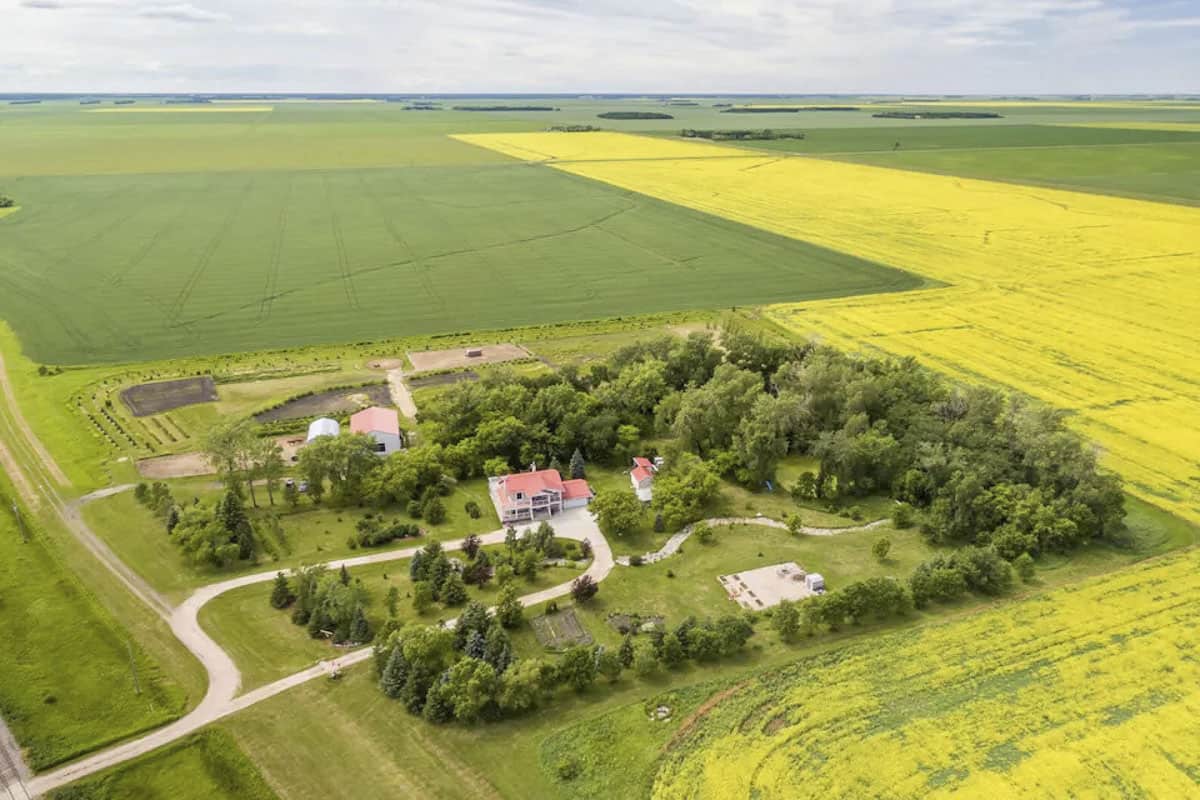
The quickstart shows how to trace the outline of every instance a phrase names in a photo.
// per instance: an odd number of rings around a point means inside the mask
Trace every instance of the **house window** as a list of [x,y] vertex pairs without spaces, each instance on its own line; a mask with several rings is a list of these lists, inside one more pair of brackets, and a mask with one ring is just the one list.
[[524,500],[524,493],[522,492],[517,492],[515,495],[515,499],[519,501]]
[[374,446],[374,452],[381,453],[386,452],[386,444],[383,442],[376,442]]

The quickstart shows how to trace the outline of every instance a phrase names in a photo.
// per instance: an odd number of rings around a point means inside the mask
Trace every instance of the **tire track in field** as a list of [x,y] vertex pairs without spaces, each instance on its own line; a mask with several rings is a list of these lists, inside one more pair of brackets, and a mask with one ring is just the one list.
[[407,261],[413,268],[414,275],[432,301],[440,312],[446,312],[446,300],[436,292],[429,274],[429,270],[423,259],[417,256],[407,241],[400,232],[387,212],[382,199],[376,190],[364,178],[360,171],[356,176],[364,194],[371,200],[373,206],[379,215],[390,237],[397,243],[407,256]]
[[[347,271],[348,278],[373,274],[377,272],[475,253],[501,249],[529,243],[567,237],[596,226],[632,210],[634,205],[609,212],[594,220],[571,228],[473,247],[459,248],[429,255],[419,260],[410,258],[370,265]],[[203,314],[175,325],[179,326],[209,321],[237,312],[255,308],[261,300],[254,300],[214,312]],[[319,279],[300,287],[276,292],[271,299],[280,299],[304,290],[346,281],[340,273],[338,276]]]
[[340,277],[349,307],[353,310],[361,310],[352,277],[342,229],[339,216],[335,208],[327,173],[322,175],[322,181],[327,205],[329,209],[331,230],[335,247]]
[[179,319],[183,310],[203,275],[206,271],[217,249],[224,240],[229,230],[237,218],[241,208],[254,185],[255,179],[251,177],[230,207],[220,226],[206,244],[189,277],[169,307],[168,316],[170,321],[167,327],[177,327],[191,323],[188,322],[180,323]]
[[283,245],[285,236],[293,189],[294,175],[289,173],[283,203],[277,218],[276,233],[273,244],[262,298],[260,299],[258,316],[256,324],[261,325],[270,317],[277,287]]

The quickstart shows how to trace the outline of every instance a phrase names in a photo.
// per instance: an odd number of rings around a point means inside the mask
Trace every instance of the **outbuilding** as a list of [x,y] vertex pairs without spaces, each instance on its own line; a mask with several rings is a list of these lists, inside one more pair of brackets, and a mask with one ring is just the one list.
[[325,436],[337,437],[340,433],[340,426],[337,421],[329,418],[319,418],[310,423],[307,434],[306,443],[310,443],[316,439]]
[[388,455],[403,448],[403,441],[399,426],[398,412],[394,409],[379,407],[370,407],[350,416],[350,426],[352,433],[369,435],[375,442],[375,451],[381,455]]

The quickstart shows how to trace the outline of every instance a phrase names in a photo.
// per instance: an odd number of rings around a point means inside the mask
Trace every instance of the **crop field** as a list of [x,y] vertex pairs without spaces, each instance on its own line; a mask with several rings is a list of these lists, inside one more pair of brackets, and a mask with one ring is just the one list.
[[[441,136],[433,149],[415,135],[399,144],[419,166],[364,169],[159,172],[167,155],[148,145],[146,174],[28,174],[4,184],[22,203],[22,212],[0,220],[0,315],[14,327],[29,356],[44,363],[94,363],[502,327],[666,311],[752,304],[913,288],[920,278],[864,260],[550,170],[536,169]],[[230,126],[216,125],[210,134],[229,147]],[[173,130],[156,121],[145,128]],[[106,150],[103,137],[91,152]]]
[[947,624],[901,632],[813,657],[734,686],[665,746],[653,783],[654,800],[707,797],[790,798],[801,785],[806,796],[846,797],[1043,796],[1186,797],[1195,794],[1200,754],[1193,745],[1200,737],[1200,626],[1200,556],[1193,552],[1145,563],[1109,577]]
[[1192,318],[1200,296],[1197,249],[1200,209],[1102,196],[963,179],[808,158],[747,160],[743,151],[730,148],[733,158],[678,158],[687,143],[640,138],[642,158],[628,159],[638,146],[615,135],[597,135],[590,150],[579,133],[563,136],[532,134],[472,138],[511,153],[517,148],[555,154],[566,162],[554,167],[920,274],[951,286],[894,295],[778,306],[769,313],[788,328],[841,345],[864,345],[900,355],[916,355],[954,375],[1006,384],[1076,414],[1078,425],[1102,447],[1108,464],[1122,473],[1134,491],[1192,519],[1200,519],[1200,434],[1179,423],[1200,416],[1200,382],[1191,360],[1200,343]]

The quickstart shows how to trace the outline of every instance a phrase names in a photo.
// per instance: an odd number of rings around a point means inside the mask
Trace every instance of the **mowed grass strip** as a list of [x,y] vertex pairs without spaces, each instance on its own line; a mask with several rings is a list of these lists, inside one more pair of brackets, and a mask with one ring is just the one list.
[[51,793],[50,800],[125,800],[132,797],[141,800],[273,800],[277,796],[233,738],[223,728],[210,728],[100,774]]
[[912,275],[857,258],[564,174],[509,162],[505,166],[429,167],[383,170],[26,178],[19,183],[24,212],[0,222],[0,315],[16,329],[29,356],[46,364],[118,361],[522,325],[908,289],[922,283]]
[[6,486],[0,486],[0,638],[5,643],[0,652],[0,715],[6,720],[33,770],[40,770],[166,722],[182,713],[185,699],[178,686],[155,665],[114,619],[105,614],[57,558],[29,516],[22,511],[22,526],[15,519]]

